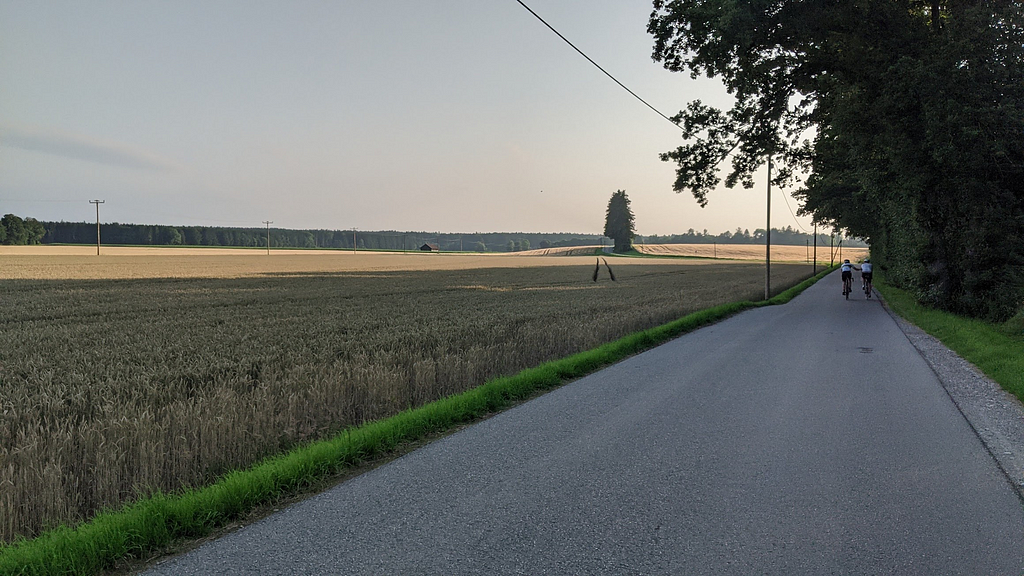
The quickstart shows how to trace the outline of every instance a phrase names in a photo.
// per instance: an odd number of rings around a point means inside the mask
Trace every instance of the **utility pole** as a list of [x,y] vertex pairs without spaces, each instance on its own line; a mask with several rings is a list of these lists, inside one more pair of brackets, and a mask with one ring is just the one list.
[[771,179],[771,156],[769,153],[767,167],[768,174],[767,193],[767,208],[766,212],[767,216],[766,231],[766,260],[765,283],[765,300],[768,300],[770,296],[770,249],[771,245],[770,236],[771,232],[770,219]]
[[356,247],[356,230],[354,227],[353,232],[353,246],[352,250],[355,254],[357,248]]
[[267,254],[269,257],[270,253],[270,232],[269,225],[273,223],[273,221],[263,221],[264,225],[265,223],[267,227]]
[[100,254],[100,244],[101,246],[100,237],[100,228],[99,209],[99,205],[106,202],[103,200],[94,200],[88,202],[96,205],[97,239],[97,256],[101,255]]
[[817,225],[815,222],[814,229],[814,247],[813,258],[812,273],[816,276],[816,270],[817,258],[816,256],[818,235],[817,230]]

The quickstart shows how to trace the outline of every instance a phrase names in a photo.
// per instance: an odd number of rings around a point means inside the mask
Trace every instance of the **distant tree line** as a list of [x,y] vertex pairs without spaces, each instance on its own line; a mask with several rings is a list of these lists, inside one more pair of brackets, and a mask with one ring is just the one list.
[[[394,231],[312,230],[297,230],[278,228],[269,228],[271,246],[285,248],[319,248],[385,250],[417,250],[425,244],[435,244],[443,251],[473,251],[508,252],[542,248],[599,244],[602,236],[553,233],[488,233],[456,234]],[[267,247],[267,228],[249,228],[153,225],[109,223],[99,226],[103,244],[250,247]],[[94,223],[82,222],[41,222],[38,243],[51,244],[91,244],[96,242],[96,227]]]
[[[758,228],[751,233],[749,229],[737,228],[734,232],[726,231],[717,235],[709,234],[707,230],[697,231],[691,228],[684,234],[663,236],[655,235],[644,236],[643,240],[648,243],[657,244],[708,244],[712,243],[729,244],[763,244],[765,240],[765,229]],[[776,228],[771,229],[771,244],[786,245],[801,245],[814,243],[814,235],[803,232],[788,226],[782,229]],[[819,233],[817,243],[821,246],[828,246],[831,242],[839,243],[839,238]],[[854,247],[866,247],[867,243],[859,239],[843,238],[843,246]]]
[[[298,230],[270,228],[271,247],[352,249],[354,240],[356,249],[377,250],[418,250],[423,244],[435,244],[445,251],[510,252],[534,249],[596,245],[602,243],[603,236],[560,233],[497,233],[441,234],[425,232],[381,231]],[[245,228],[152,225],[108,223],[100,226],[102,244],[147,246],[158,245],[242,247],[266,248],[268,230],[259,227]],[[96,240],[96,224],[86,222],[49,222],[7,214],[0,221],[0,244],[94,244]],[[741,229],[716,235],[689,230],[686,234],[642,237],[648,243],[764,243],[763,230],[755,230],[753,234]],[[802,244],[812,236],[787,228],[772,230],[772,242],[779,244]],[[819,244],[828,245],[828,235],[820,235]]]

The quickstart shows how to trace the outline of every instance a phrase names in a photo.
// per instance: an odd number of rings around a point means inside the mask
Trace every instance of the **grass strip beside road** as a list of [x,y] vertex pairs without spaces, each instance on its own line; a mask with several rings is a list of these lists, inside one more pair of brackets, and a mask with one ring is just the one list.
[[1004,324],[995,324],[976,319],[967,318],[921,305],[907,292],[891,286],[876,278],[875,286],[883,295],[888,306],[899,315],[939,340],[949,348],[977,367],[985,374],[994,380],[1004,389],[1024,402],[1024,335],[1019,317]]
[[115,568],[122,559],[143,558],[178,541],[202,537],[257,508],[298,493],[346,469],[383,456],[402,446],[474,421],[511,406],[538,393],[556,387],[696,329],[751,308],[786,303],[833,269],[828,269],[764,302],[742,301],[702,310],[661,326],[637,332],[605,345],[505,377],[495,378],[474,389],[387,418],[347,430],[330,439],[314,443],[262,462],[251,468],[230,473],[212,485],[175,494],[158,494],[114,511],[105,512],[75,527],[59,527],[32,539],[0,547],[0,574],[22,575],[95,574]]

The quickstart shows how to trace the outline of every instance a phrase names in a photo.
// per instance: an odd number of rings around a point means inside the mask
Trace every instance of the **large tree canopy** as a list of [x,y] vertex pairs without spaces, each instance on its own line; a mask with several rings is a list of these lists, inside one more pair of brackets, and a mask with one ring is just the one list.
[[655,39],[654,58],[670,70],[721,78],[735,99],[732,109],[721,111],[695,100],[676,116],[687,143],[661,157],[678,165],[674,189],[690,191],[702,206],[722,180],[718,173],[724,160],[732,160],[724,179],[727,186],[752,185],[752,174],[772,155],[774,185],[792,185],[798,172],[807,175],[797,195],[816,221],[870,239],[873,255],[892,282],[915,291],[921,299],[950,310],[997,319],[1012,315],[1024,302],[1024,80],[1024,8],[1021,1],[947,0],[870,0],[855,2],[824,0],[656,0],[648,28]]

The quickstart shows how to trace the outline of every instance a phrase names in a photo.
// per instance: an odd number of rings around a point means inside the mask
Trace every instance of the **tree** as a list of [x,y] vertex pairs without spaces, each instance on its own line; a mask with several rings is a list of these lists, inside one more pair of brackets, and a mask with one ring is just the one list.
[[46,231],[44,226],[35,218],[28,217],[24,220],[24,224],[26,239],[26,244],[33,245],[39,244],[45,235]]
[[183,240],[182,236],[178,229],[174,227],[168,227],[164,230],[163,237],[163,243],[169,245],[178,245],[182,244]]
[[201,229],[202,241],[202,245],[211,246],[215,246],[219,245],[219,241],[217,237],[217,231],[213,228],[205,227]]
[[202,244],[202,231],[197,227],[186,227],[182,229],[183,237],[183,241],[185,245],[194,246],[198,246]]
[[531,242],[527,239],[521,239],[520,244],[521,250],[525,251],[530,250]]
[[0,221],[0,225],[5,229],[6,235],[4,243],[10,245],[24,245],[28,243],[28,232],[25,227],[24,222],[19,216],[12,214],[5,214]]
[[606,213],[606,221],[604,231],[604,235],[615,241],[613,252],[620,253],[627,252],[632,249],[632,241],[635,236],[634,217],[630,207],[630,202],[624,190],[618,190],[610,197]]
[[836,3],[829,0],[731,1],[656,0],[648,29],[655,38],[654,57],[670,70],[720,77],[736,102],[726,112],[694,101],[676,116],[687,143],[661,156],[677,164],[675,190],[691,192],[702,207],[720,182],[719,164],[731,158],[725,186],[752,185],[754,172],[772,157],[774,186],[793,184],[797,171],[808,175],[795,196],[804,201],[801,213],[813,215],[816,222],[871,241],[872,256],[891,282],[913,291],[920,300],[954,311],[1001,320],[1013,314],[1024,301],[1024,101],[1024,13],[1019,0],[1005,2],[893,0]]
[[515,243],[514,241],[510,240],[509,240],[506,247],[508,252],[512,252],[516,250]]

